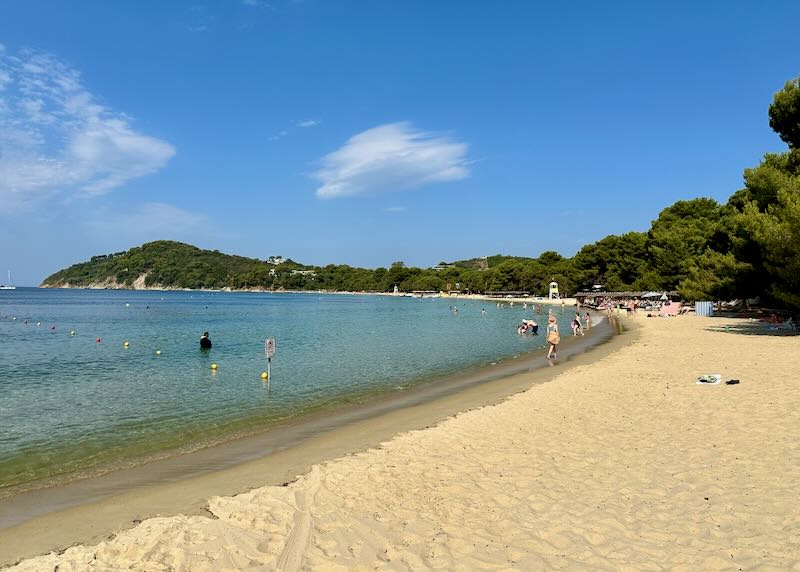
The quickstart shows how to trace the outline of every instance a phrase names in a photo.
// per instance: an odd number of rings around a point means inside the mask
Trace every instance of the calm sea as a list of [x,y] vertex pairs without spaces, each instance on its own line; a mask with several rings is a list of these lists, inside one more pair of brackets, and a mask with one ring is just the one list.
[[[546,316],[520,306],[497,308],[494,302],[351,295],[59,290],[20,288],[0,293],[0,491],[6,487],[82,471],[223,439],[227,436],[255,431],[277,421],[379,393],[397,391],[416,383],[435,383],[436,377],[544,347],[544,337],[518,337],[514,327],[524,316],[544,323]],[[266,369],[264,339],[274,335],[277,348],[269,384],[259,378]],[[570,308],[557,310],[562,334],[569,331]],[[208,329],[214,348],[200,351],[198,339]]]

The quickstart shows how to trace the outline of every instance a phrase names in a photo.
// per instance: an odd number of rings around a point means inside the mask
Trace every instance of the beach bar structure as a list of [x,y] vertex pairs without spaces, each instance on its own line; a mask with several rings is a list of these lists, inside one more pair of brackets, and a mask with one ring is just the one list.
[[663,300],[665,296],[669,301],[680,301],[680,294],[676,291],[628,291],[608,292],[586,291],[579,291],[574,296],[580,304],[591,304],[596,299],[600,299],[611,300],[617,302],[637,299],[640,300]]

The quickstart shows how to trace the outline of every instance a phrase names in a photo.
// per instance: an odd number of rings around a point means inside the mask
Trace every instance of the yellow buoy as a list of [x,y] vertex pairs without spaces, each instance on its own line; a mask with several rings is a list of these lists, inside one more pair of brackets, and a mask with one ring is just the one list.
[[161,355],[161,351],[160,350],[156,350],[156,355]]
[[261,379],[264,380],[268,379],[268,375],[267,372],[262,372],[261,375]]
[[218,366],[216,363],[212,363],[210,367],[213,370],[217,370]]
[[129,346],[129,342],[128,341],[124,341],[123,345],[126,350]]

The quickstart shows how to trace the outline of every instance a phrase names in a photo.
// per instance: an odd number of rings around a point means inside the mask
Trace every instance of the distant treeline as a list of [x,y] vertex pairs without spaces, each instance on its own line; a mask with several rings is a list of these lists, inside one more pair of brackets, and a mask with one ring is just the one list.
[[787,152],[767,154],[759,166],[744,170],[744,188],[735,192],[724,205],[708,197],[678,202],[663,210],[648,231],[611,235],[585,247],[569,259],[549,250],[536,258],[494,256],[440,265],[434,269],[409,268],[399,261],[388,268],[366,269],[344,265],[308,266],[284,259],[259,260],[224,254],[170,241],[156,241],[119,253],[94,257],[88,262],[77,264],[49,276],[43,284],[81,286],[111,282],[132,286],[135,280],[146,273],[145,285],[173,288],[206,288],[365,291],[415,290],[526,291],[543,294],[551,280],[557,280],[563,292],[570,293],[602,283],[607,290],[678,290],[687,300],[749,298],[760,296],[765,303],[800,313],[800,78],[787,83],[769,107],[770,125],[788,146]]

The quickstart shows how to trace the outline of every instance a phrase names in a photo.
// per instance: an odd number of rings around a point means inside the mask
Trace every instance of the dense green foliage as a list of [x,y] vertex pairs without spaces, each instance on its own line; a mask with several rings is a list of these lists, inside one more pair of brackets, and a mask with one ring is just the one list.
[[175,288],[289,289],[367,291],[413,290],[522,291],[544,294],[551,279],[559,282],[563,294],[601,284],[608,290],[678,290],[688,300],[760,296],[765,303],[781,306],[800,314],[800,80],[793,80],[777,93],[769,109],[770,125],[789,146],[787,153],[767,154],[759,166],[744,170],[744,188],[734,193],[725,205],[707,197],[680,201],[662,210],[648,231],[608,236],[583,248],[571,259],[550,251],[533,258],[496,255],[449,263],[428,269],[411,268],[398,261],[388,268],[366,269],[340,265],[310,267],[287,261],[279,264],[209,251],[176,242],[157,241],[120,253],[98,256],[49,276],[44,285],[66,285],[113,284],[131,286],[143,275],[145,285]]
[[786,83],[784,89],[776,93],[774,100],[769,109],[770,127],[779,134],[782,140],[788,144],[790,148],[800,148],[800,77]]
[[79,263],[52,275],[45,280],[44,284],[49,285],[69,284],[79,286],[110,282],[132,286],[135,280],[145,274],[145,285],[184,288],[220,288],[226,285],[229,276],[247,273],[259,262],[242,257],[223,254],[217,251],[202,250],[190,245],[168,241],[156,241],[122,252],[106,255],[94,256],[89,262]]

